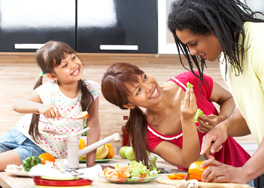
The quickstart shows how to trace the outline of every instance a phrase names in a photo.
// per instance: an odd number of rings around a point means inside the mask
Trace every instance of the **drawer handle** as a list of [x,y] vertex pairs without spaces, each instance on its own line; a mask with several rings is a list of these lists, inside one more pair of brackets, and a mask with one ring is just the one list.
[[23,43],[17,44],[19,43],[15,44],[14,43],[14,48],[17,49],[37,49],[41,48],[44,44],[35,44]]
[[134,51],[138,50],[138,45],[100,45],[100,50],[136,50]]

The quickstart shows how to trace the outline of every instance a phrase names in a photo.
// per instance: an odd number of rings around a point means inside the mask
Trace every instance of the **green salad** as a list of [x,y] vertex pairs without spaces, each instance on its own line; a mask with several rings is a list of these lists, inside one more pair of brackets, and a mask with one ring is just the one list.
[[155,156],[154,158],[150,160],[150,167],[145,166],[142,162],[132,161],[126,165],[117,163],[115,164],[114,169],[110,168],[106,168],[104,171],[104,177],[109,181],[117,183],[141,183],[148,182],[157,177],[159,172],[156,167],[156,163],[157,157]]

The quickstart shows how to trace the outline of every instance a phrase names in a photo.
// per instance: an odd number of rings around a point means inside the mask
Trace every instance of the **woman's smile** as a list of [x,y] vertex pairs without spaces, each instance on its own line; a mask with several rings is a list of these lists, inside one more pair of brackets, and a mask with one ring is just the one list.
[[160,94],[160,92],[157,87],[155,87],[150,97],[150,99],[152,99],[157,98]]

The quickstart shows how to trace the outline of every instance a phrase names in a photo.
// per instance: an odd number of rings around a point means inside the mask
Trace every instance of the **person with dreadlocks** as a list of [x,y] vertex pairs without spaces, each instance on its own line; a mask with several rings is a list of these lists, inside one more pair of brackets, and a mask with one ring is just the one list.
[[[87,146],[99,140],[100,131],[98,113],[98,109],[100,89],[100,85],[91,80],[82,81],[83,70],[83,66],[81,61],[78,57],[73,49],[65,43],[57,41],[48,41],[44,46],[37,50],[36,55],[37,62],[42,72],[39,79],[36,84],[32,93],[24,99],[17,101],[12,108],[17,112],[26,114],[20,120],[13,129],[9,130],[4,136],[0,137],[0,171],[4,170],[8,164],[12,164],[21,165],[24,159],[30,156],[38,156],[43,153],[49,153],[56,158],[67,158],[67,137],[69,133],[81,131],[84,126],[85,121],[90,128],[87,134]],[[87,166],[91,166],[95,165],[95,157],[96,151],[87,154]],[[72,118],[83,111],[89,111],[89,117],[86,122],[84,119],[76,119]],[[42,84],[44,74],[51,80]]]
[[[206,60],[213,61],[219,57],[220,67],[223,79],[225,80],[234,98],[237,108],[230,118],[220,123],[213,128],[204,136],[202,145],[201,154],[204,154],[209,148],[212,142],[215,142],[211,147],[211,153],[218,152],[221,148],[221,144],[225,141],[228,136],[242,136],[252,134],[259,145],[258,149],[248,162],[242,168],[237,168],[220,163],[213,158],[204,162],[202,166],[213,165],[206,170],[203,174],[203,181],[222,182],[247,183],[264,173],[264,143],[263,139],[264,135],[264,68],[263,64],[264,60],[263,46],[264,42],[264,20],[256,17],[257,14],[264,15],[260,12],[254,12],[245,4],[238,0],[180,0],[172,3],[172,8],[168,18],[168,26],[174,37],[182,65],[181,53],[186,58],[191,70],[197,68],[199,75],[195,74],[200,78],[200,84],[204,82],[203,72]],[[208,124],[213,123],[210,118],[205,116],[199,118]]]

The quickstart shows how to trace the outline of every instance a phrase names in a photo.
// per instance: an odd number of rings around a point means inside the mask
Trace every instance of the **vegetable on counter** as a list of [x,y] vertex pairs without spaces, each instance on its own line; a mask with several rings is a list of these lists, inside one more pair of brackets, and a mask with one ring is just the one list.
[[174,173],[172,174],[168,174],[167,177],[172,180],[176,179],[177,180],[183,180],[185,178],[186,174],[182,174]]
[[207,167],[203,168],[201,168],[201,163],[202,165],[203,161],[196,161],[192,163],[191,164],[188,169],[188,172],[190,176],[190,179],[195,179],[199,181],[201,181],[202,177],[202,173],[204,172]]
[[49,153],[43,153],[39,155],[39,157],[42,161],[42,164],[45,165],[47,161],[52,162],[53,162],[53,165],[55,165],[55,160],[56,160],[54,156],[53,156]]
[[105,168],[104,172],[104,176],[109,178],[132,178],[128,181],[136,181],[141,180],[137,178],[155,177],[157,176],[158,172],[157,170],[152,170],[148,169],[142,162],[140,162],[133,161],[128,164],[129,165],[115,164],[115,169],[109,168]]
[[38,164],[42,164],[42,160],[37,156],[31,156],[29,157],[24,160],[23,161],[22,165],[25,171],[28,172],[29,172],[32,167],[38,165]]

